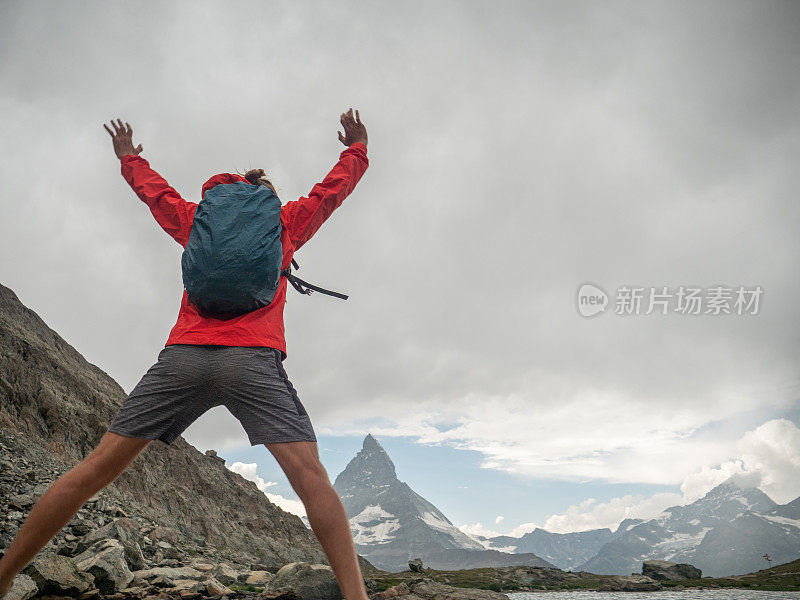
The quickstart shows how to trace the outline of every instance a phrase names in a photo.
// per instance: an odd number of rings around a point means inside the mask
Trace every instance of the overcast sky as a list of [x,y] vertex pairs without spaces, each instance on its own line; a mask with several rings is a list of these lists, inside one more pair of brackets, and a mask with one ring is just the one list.
[[[368,128],[370,167],[354,192],[296,257],[307,279],[351,295],[347,301],[290,292],[286,310],[288,358],[284,364],[314,423],[333,478],[369,432],[396,449],[395,462],[420,446],[474,466],[466,486],[500,474],[509,488],[507,505],[462,501],[440,479],[405,470],[408,482],[466,530],[519,531],[533,523],[559,530],[587,528],[696,497],[732,473],[744,472],[782,503],[800,495],[799,175],[800,137],[800,4],[793,2],[436,2],[202,2],[138,3],[4,2],[0,7],[0,279],[86,357],[130,390],[156,358],[177,316],[181,293],[180,246],[160,229],[123,179],[103,122],[118,117],[130,123],[144,156],[186,199],[199,202],[201,184],[213,173],[265,167],[284,202],[306,194],[331,168],[343,147],[336,137],[339,113],[353,106]],[[587,320],[576,311],[576,291],[590,281],[614,295],[619,287],[762,287],[758,315],[602,314]],[[239,423],[221,408],[208,413],[185,432],[189,442],[252,466],[267,480],[276,468],[264,447],[255,456]],[[558,507],[520,491],[533,480],[558,487]],[[285,482],[272,486],[288,504],[294,497]]]

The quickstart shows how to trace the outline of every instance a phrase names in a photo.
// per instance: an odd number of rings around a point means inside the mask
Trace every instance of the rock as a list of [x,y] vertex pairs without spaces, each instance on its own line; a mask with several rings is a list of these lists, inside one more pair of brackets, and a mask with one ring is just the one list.
[[173,545],[168,542],[162,540],[155,543],[156,554],[168,559],[183,559],[184,557],[183,553]]
[[634,574],[630,576],[612,576],[602,582],[600,591],[657,591],[662,589],[662,585],[657,581],[647,576]]
[[101,593],[98,589],[94,588],[86,592],[85,592],[79,596],[80,600],[95,600],[99,598]]
[[125,596],[139,598],[147,594],[149,588],[146,586],[131,586],[122,590],[122,592]]
[[34,580],[29,575],[21,574],[16,576],[11,586],[3,600],[27,600],[37,594],[39,590]]
[[156,577],[149,582],[151,586],[152,585],[161,588],[171,588],[176,586],[172,579],[167,576],[162,574]]
[[47,551],[43,551],[37,556],[23,569],[23,573],[31,577],[35,583],[40,593],[50,595],[75,596],[87,591],[94,583],[93,575],[80,571],[73,558],[63,556]]
[[232,594],[235,592],[217,580],[212,577],[205,582],[206,586],[206,590],[209,595],[227,595]]
[[421,558],[415,558],[408,561],[408,565],[410,570],[414,572],[421,572],[423,564]]
[[134,576],[133,580],[129,583],[129,587],[134,587],[147,586],[148,582],[144,579],[141,577],[134,574]]
[[210,449],[205,452],[205,455],[213,459],[214,459],[215,462],[220,463],[223,465],[225,464],[225,460],[221,457],[218,456],[215,450],[211,449]]
[[210,571],[214,569],[214,565],[210,563],[196,562],[191,564],[193,568],[199,571],[206,572]]
[[271,592],[263,592],[257,596],[257,600],[300,600],[299,596],[292,590],[285,588],[283,590]]
[[274,575],[268,571],[264,570],[259,570],[257,571],[247,571],[242,574],[244,578],[240,580],[246,585],[251,585],[259,587],[265,587],[274,577]]
[[282,566],[268,584],[264,592],[279,591],[285,588],[293,590],[301,600],[341,600],[343,596],[340,588],[333,574],[332,570],[328,565],[318,564],[311,564],[307,562],[295,562]]
[[123,544],[125,559],[130,569],[137,570],[145,568],[145,559],[141,547],[144,543],[138,524],[134,519],[126,518],[121,518],[89,533],[78,543],[76,552],[81,553],[99,541],[111,538],[119,540]]
[[687,579],[700,579],[702,576],[702,571],[690,564],[682,563],[676,563],[660,560],[648,560],[643,563],[642,570],[642,574],[660,581],[673,581]]
[[164,575],[174,580],[183,579],[189,579],[199,581],[204,578],[204,574],[200,571],[189,566],[182,567],[155,567],[147,569],[135,571],[133,574],[142,578],[147,581],[149,581],[161,575]]
[[206,591],[206,585],[204,582],[190,579],[178,579],[173,581],[175,589],[180,590],[186,590],[194,592],[199,592],[201,593]]
[[63,556],[74,556],[77,552],[77,548],[75,544],[64,544],[56,547],[56,553]]
[[98,542],[74,558],[78,568],[93,575],[95,579],[95,586],[104,594],[111,594],[127,586],[135,577],[128,567],[125,557],[125,550],[121,541],[114,539],[106,539]]
[[71,524],[71,529],[73,533],[78,536],[83,536],[89,533],[90,529],[90,524],[84,520],[80,519],[73,524]]
[[148,538],[154,543],[161,541],[166,542],[174,546],[182,541],[183,535],[177,530],[171,527],[163,526],[157,526],[148,533]]
[[410,589],[405,583],[401,583],[376,594],[371,597],[371,600],[389,600],[397,598],[406,598],[410,593]]
[[239,574],[230,564],[224,562],[219,564],[212,574],[212,577],[224,585],[231,585],[237,583]]
[[159,562],[154,566],[165,567],[180,567],[184,566],[183,561],[175,559],[165,559]]
[[11,495],[8,499],[8,507],[15,508],[21,510],[26,510],[33,505],[34,501],[34,497],[32,493],[25,494],[17,494]]

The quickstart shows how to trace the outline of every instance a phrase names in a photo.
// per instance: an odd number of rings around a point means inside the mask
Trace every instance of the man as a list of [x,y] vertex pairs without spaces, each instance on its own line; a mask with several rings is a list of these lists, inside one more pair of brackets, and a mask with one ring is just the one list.
[[[8,591],[14,578],[93,495],[115,480],[153,439],[169,444],[210,407],[224,404],[242,424],[252,445],[263,443],[274,456],[306,508],[308,519],[328,558],[346,600],[364,600],[368,598],[357,558],[346,513],[319,458],[315,434],[309,418],[281,363],[286,356],[283,317],[287,288],[287,279],[282,276],[270,305],[227,320],[203,316],[184,291],[178,318],[159,357],[124,402],[106,434],[88,457],[53,483],[33,508],[0,562],[0,598]],[[294,252],[307,242],[350,193],[368,167],[366,130],[357,111],[350,110],[339,117],[344,130],[337,135],[346,148],[329,174],[305,196],[280,207],[282,270],[290,266]],[[186,248],[198,205],[182,198],[140,155],[143,145],[133,146],[131,125],[111,121],[114,131],[104,124],[111,137],[125,179],[153,214],[160,227]],[[218,185],[241,182],[274,188],[260,168],[242,175],[226,173],[214,175],[203,185],[203,194]]]

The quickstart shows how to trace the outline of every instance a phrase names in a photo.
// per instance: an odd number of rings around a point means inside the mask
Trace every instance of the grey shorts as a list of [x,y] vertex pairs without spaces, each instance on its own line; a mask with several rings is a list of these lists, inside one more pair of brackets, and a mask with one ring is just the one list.
[[252,445],[292,441],[317,441],[310,419],[282,365],[280,351],[274,348],[203,345],[173,344],[162,349],[155,364],[148,370],[120,407],[108,431],[126,436],[159,440],[169,445],[193,422],[212,407],[223,405],[240,421]]

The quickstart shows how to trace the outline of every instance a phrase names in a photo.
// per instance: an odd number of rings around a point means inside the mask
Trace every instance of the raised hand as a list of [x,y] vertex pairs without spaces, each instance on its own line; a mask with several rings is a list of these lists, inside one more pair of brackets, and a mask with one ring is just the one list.
[[138,155],[143,149],[141,143],[135,149],[132,142],[132,127],[126,122],[123,127],[122,120],[118,119],[116,124],[113,119],[110,121],[114,129],[113,133],[105,123],[103,125],[112,138],[114,150],[119,159],[128,154]]
[[361,121],[358,110],[355,111],[355,118],[353,115],[353,110],[351,107],[348,112],[341,114],[340,121],[345,131],[344,136],[341,131],[337,131],[339,139],[344,145],[349,146],[357,142],[361,142],[366,146],[368,141],[366,128]]

